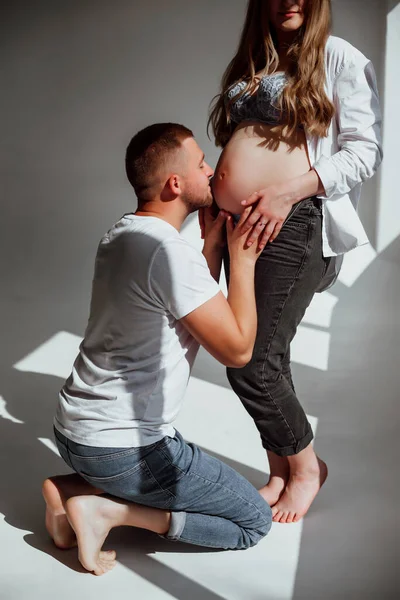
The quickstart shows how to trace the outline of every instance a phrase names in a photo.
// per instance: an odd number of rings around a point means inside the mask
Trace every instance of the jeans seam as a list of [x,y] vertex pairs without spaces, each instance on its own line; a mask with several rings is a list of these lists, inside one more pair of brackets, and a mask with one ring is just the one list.
[[[88,473],[82,472],[82,476],[84,475],[94,481],[107,483],[108,482],[117,482],[122,481],[127,478],[134,474],[136,471],[140,471],[141,468],[145,467],[149,470],[146,462],[143,458],[142,460],[132,467],[120,473],[114,475],[106,476],[95,476]],[[150,472],[151,476],[153,474]]]
[[69,450],[71,454],[79,459],[83,459],[89,461],[89,462],[93,461],[94,462],[98,461],[105,462],[110,462],[116,459],[124,458],[138,454],[140,455],[140,449],[137,448],[133,449],[131,448],[124,451],[114,453],[110,454],[91,456],[85,456],[81,454],[77,454]]
[[65,445],[69,462],[71,467],[73,468],[73,463],[71,459],[69,445],[69,441],[67,437],[66,439],[66,443]]
[[171,461],[171,460],[167,455],[162,449],[157,449],[158,452],[162,454],[164,458],[168,463],[170,465],[179,471],[181,471],[179,472],[184,475],[188,472],[181,469],[181,468]]
[[161,490],[170,496],[171,501],[176,499],[176,495],[172,493],[169,489],[164,488],[164,486],[162,486],[156,477],[145,459],[144,459],[146,466],[151,474],[154,480]]
[[[265,375],[266,365],[272,343],[274,337],[285,306],[295,285],[304,269],[304,267],[306,260],[310,255],[311,234],[315,228],[315,219],[311,219],[308,229],[308,238],[307,243],[301,264],[288,291],[286,298],[281,305],[279,315],[276,321],[274,329],[270,337],[269,345],[268,345],[262,367],[262,385],[266,394],[272,402],[276,409],[282,417],[285,424],[293,439],[293,443],[297,444],[296,439],[293,431],[279,406],[277,405],[267,387]],[[310,211],[311,213],[311,206]]]
[[[220,549],[222,545],[218,544],[212,544],[211,542],[203,543],[200,542],[196,540],[196,546],[212,548]],[[193,540],[190,538],[186,538],[181,535],[178,539],[179,539],[180,542],[187,543],[192,543],[193,545]]]
[[[234,492],[229,488],[222,484],[208,479],[192,471],[187,473],[187,475],[193,476],[206,482],[214,486],[217,486],[230,494],[230,495],[235,496],[245,503],[249,506],[255,509],[265,523],[270,522],[264,518],[260,510],[253,502],[249,502],[246,498],[244,498],[236,492]],[[266,503],[267,507],[269,505]],[[213,516],[218,516],[217,514]],[[209,515],[212,516],[214,515]]]

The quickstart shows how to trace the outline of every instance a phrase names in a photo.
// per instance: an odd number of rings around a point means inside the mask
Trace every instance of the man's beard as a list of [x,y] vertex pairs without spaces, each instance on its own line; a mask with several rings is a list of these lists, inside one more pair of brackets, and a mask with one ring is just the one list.
[[200,197],[199,194],[194,193],[190,190],[186,193],[183,199],[184,202],[190,212],[191,213],[196,211],[203,207],[208,207],[212,206],[213,202],[213,198],[211,188],[208,188],[208,190],[203,197]]

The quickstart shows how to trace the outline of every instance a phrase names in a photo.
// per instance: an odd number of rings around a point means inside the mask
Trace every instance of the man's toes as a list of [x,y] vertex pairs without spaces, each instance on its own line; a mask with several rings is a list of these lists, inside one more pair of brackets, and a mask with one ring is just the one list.
[[116,566],[116,561],[114,560],[107,560],[99,559],[97,567],[98,572],[96,572],[96,575],[100,575],[106,573],[112,569]]
[[110,550],[106,551],[100,551],[99,556],[102,561],[114,561],[116,558],[116,554],[115,550]]
[[99,559],[93,572],[96,576],[100,576],[108,572],[108,571],[107,567],[106,569],[107,561],[103,561]]

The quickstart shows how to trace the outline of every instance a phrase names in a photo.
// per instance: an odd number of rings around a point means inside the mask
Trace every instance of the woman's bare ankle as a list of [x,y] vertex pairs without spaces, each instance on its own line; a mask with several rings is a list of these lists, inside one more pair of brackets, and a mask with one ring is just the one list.
[[309,444],[308,446],[298,453],[287,457],[290,471],[290,477],[309,477],[318,476],[320,469],[319,460],[313,448],[312,444]]

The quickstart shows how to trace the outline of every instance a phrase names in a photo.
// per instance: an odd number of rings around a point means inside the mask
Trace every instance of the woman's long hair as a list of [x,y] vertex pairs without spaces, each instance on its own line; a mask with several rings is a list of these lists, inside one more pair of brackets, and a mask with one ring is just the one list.
[[[288,83],[281,96],[280,107],[287,118],[286,136],[292,135],[298,126],[302,125],[309,134],[321,137],[326,136],[335,110],[324,90],[325,78],[325,47],[331,28],[331,7],[330,0],[307,0],[305,7],[305,17],[304,22],[288,51]],[[237,52],[223,75],[220,93],[213,99],[208,124],[208,129],[211,124],[217,146],[225,146],[235,127],[230,118],[230,108],[233,102],[245,93],[254,93],[259,82],[254,76],[259,72],[273,73],[277,71],[279,60],[276,37],[270,25],[268,0],[249,0],[246,17]],[[244,80],[248,83],[236,96],[227,101],[226,94],[230,87],[239,80]]]

